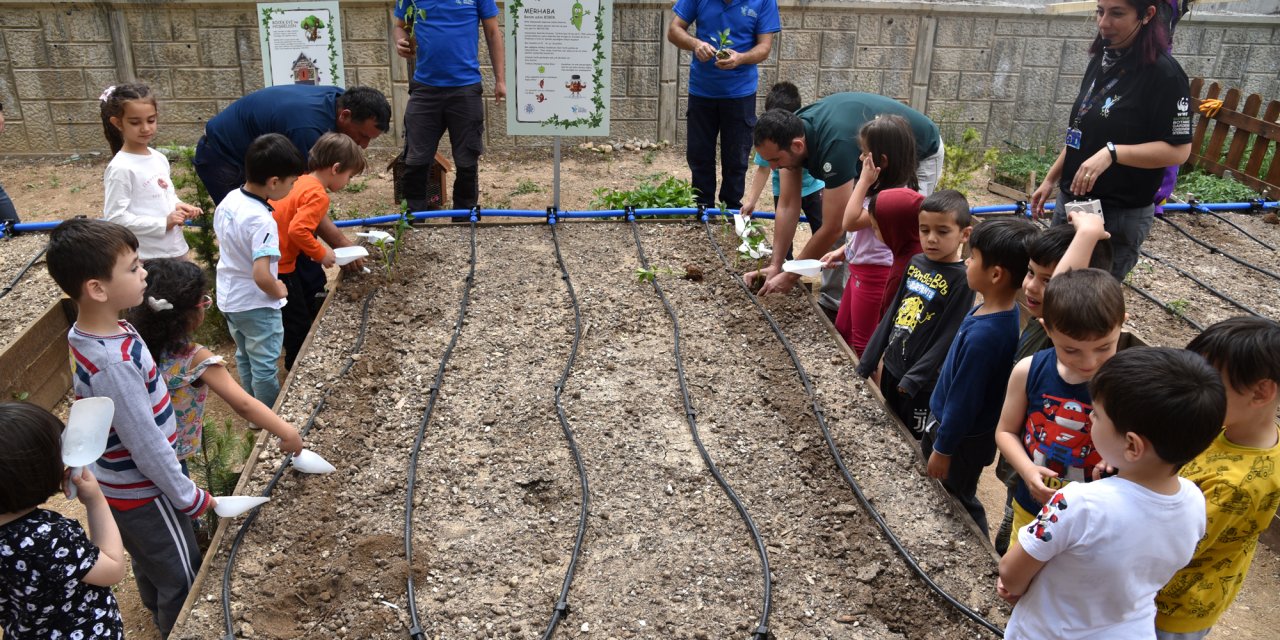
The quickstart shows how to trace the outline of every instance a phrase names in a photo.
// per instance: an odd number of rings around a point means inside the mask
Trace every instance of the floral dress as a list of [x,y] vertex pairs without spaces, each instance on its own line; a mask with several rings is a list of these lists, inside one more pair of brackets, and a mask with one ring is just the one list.
[[199,380],[209,366],[223,366],[223,357],[214,355],[197,363],[193,362],[196,353],[203,349],[202,345],[191,343],[185,351],[175,354],[167,354],[161,358],[158,364],[166,381],[175,415],[177,433],[174,445],[178,460],[184,460],[201,449],[204,405],[209,388]]
[[47,510],[37,509],[0,527],[0,624],[6,640],[42,639],[119,640],[123,638],[123,626],[117,604],[109,587],[91,585],[82,581],[98,561],[100,552],[77,522]]

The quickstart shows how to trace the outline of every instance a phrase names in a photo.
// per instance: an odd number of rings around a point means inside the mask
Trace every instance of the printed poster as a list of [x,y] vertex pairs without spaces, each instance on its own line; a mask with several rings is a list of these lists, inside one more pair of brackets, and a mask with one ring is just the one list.
[[611,62],[612,0],[510,0],[506,10],[507,78],[507,131],[512,135],[607,135],[609,131],[609,73]]
[[312,2],[262,3],[257,5],[265,86],[296,84],[346,86],[339,21],[340,14],[337,0]]

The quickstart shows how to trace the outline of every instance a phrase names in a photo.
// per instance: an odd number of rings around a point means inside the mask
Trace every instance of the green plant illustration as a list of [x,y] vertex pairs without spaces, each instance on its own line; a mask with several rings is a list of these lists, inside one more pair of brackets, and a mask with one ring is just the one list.
[[299,27],[306,32],[308,41],[313,42],[319,39],[319,30],[325,28],[326,24],[317,16],[313,15],[309,15],[300,22]]
[[590,11],[585,11],[580,1],[576,0],[571,10],[571,14],[570,23],[573,24],[578,31],[582,30],[583,19],[586,15],[590,15]]

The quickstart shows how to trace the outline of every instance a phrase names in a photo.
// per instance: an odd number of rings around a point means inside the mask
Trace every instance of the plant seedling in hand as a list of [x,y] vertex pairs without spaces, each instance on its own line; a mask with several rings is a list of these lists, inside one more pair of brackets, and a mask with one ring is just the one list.
[[731,30],[727,28],[716,33],[716,40],[712,42],[718,46],[715,55],[717,59],[725,59],[730,57],[729,47],[733,42],[729,36]]

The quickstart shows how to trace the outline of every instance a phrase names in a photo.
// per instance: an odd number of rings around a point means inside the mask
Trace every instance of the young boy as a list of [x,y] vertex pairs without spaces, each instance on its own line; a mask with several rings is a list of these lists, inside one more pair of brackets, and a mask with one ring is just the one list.
[[1227,401],[1225,427],[1208,448],[1180,471],[1180,475],[1198,485],[1207,500],[1207,531],[1189,564],[1180,570],[1157,596],[1156,630],[1160,640],[1197,640],[1204,638],[1238,593],[1251,564],[1259,536],[1273,520],[1280,497],[1280,475],[1274,471],[1280,460],[1280,433],[1275,419],[1280,405],[1280,324],[1268,319],[1237,317],[1212,325],[1188,344],[1188,349],[1206,358],[1222,374]]
[[1085,480],[1101,459],[1092,442],[1090,417],[1091,399],[1088,384],[1099,368],[1114,355],[1126,315],[1122,287],[1109,273],[1098,269],[1083,269],[1055,276],[1046,288],[1041,321],[1053,347],[1017,362],[1010,376],[996,436],[997,448],[1019,475],[1012,505],[1014,511],[1012,547],[1017,540],[1016,530],[1025,527],[1055,491],[1069,482]]
[[256,139],[249,147],[245,160],[246,182],[243,187],[228,194],[215,210],[214,226],[220,248],[216,282],[217,305],[226,318],[231,335],[236,344],[236,359],[241,385],[255,397],[269,407],[273,406],[279,391],[278,364],[283,337],[281,314],[287,295],[286,284],[277,279],[277,262],[280,257],[278,226],[272,216],[268,199],[283,199],[305,167],[302,155],[285,136],[277,134],[266,134]]
[[75,397],[108,397],[114,402],[114,415],[107,449],[94,468],[131,560],[140,596],[163,635],[167,636],[183,604],[199,564],[199,553],[191,522],[216,502],[182,473],[173,448],[175,420],[166,387],[147,348],[133,327],[119,318],[122,311],[143,303],[147,275],[138,257],[136,237],[127,228],[107,221],[78,218],[61,222],[50,235],[47,264],[50,275],[78,305],[78,318],[68,334]]
[[923,200],[919,217],[920,243],[924,252],[912,258],[895,296],[868,343],[856,371],[863,378],[871,376],[884,357],[879,385],[888,405],[918,439],[922,436],[929,412],[929,401],[943,361],[961,323],[973,305],[974,294],[967,284],[965,264],[960,260],[961,251],[971,232],[970,207],[963,195],[953,190],[942,190]]
[[362,172],[366,166],[362,149],[349,137],[342,133],[329,132],[320,137],[310,151],[308,160],[310,173],[299,177],[286,198],[273,203],[281,254],[278,266],[278,277],[287,287],[287,303],[282,310],[283,342],[286,369],[291,369],[319,308],[327,281],[323,268],[335,264],[334,252],[316,239],[317,227],[328,214],[330,205],[328,193],[343,190],[352,177]]
[[1206,448],[1216,435],[1227,407],[1221,377],[1202,357],[1184,350],[1165,348],[1135,348],[1122,352],[1101,366],[1089,385],[1093,399],[1093,442],[1118,475],[1089,483],[1070,483],[1052,496],[1031,525],[1018,528],[1019,545],[1012,545],[999,564],[998,594],[1015,605],[1005,633],[1006,639],[1051,638],[1066,640],[1089,638],[1152,638],[1156,609],[1154,595],[1191,557],[1205,529],[1205,499],[1194,483],[1178,476],[1178,469]]
[[949,349],[929,405],[932,417],[926,427],[921,446],[931,476],[942,480],[944,487],[960,501],[986,536],[988,528],[984,507],[976,494],[979,475],[995,456],[994,433],[1003,401],[1003,389],[1014,363],[1013,356],[1018,342],[1019,318],[1016,299],[1027,268],[1027,240],[1037,234],[1038,228],[1028,220],[1013,218],[982,223],[976,226],[970,237],[971,255],[967,262],[966,279],[970,289],[982,295],[982,303],[965,316]]

